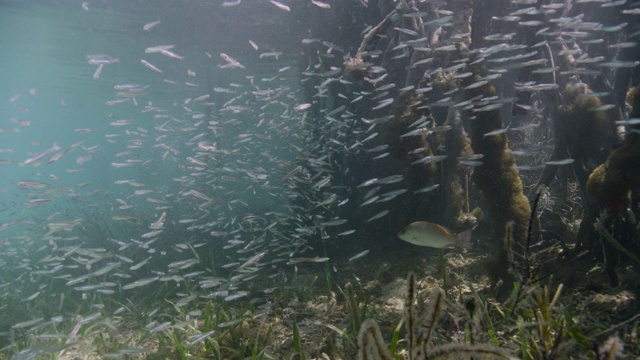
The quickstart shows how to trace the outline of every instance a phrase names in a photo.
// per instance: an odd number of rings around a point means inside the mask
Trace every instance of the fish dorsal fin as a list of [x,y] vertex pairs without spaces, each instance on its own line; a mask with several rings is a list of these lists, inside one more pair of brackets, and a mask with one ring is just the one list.
[[431,225],[432,225],[439,231],[446,235],[453,236],[451,235],[455,235],[454,233],[447,228],[441,225],[432,223]]

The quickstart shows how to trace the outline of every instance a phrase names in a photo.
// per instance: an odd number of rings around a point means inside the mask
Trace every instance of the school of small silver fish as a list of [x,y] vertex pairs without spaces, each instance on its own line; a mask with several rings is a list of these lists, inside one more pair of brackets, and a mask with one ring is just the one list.
[[[124,315],[126,300],[143,302],[144,294],[161,290],[167,296],[146,313],[149,336],[185,324],[160,316],[190,305],[196,318],[198,305],[214,298],[224,302],[251,301],[269,309],[269,296],[293,267],[329,263],[335,271],[371,253],[367,242],[356,243],[340,264],[309,243],[322,239],[327,245],[357,239],[361,228],[385,219],[397,200],[438,190],[440,183],[410,191],[402,169],[381,165],[393,162],[387,145],[378,139],[379,126],[388,120],[398,90],[411,87],[386,81],[388,68],[373,66],[372,91],[355,91],[339,66],[323,67],[323,61],[343,64],[360,44],[346,44],[338,38],[324,38],[322,33],[293,34],[298,45],[317,55],[305,65],[295,64],[299,54],[248,38],[233,37],[240,46],[192,52],[162,31],[171,19],[149,17],[140,22],[138,31],[149,36],[130,52],[101,54],[97,43],[86,56],[83,81],[100,83],[109,95],[93,105],[95,118],[86,120],[86,127],[65,127],[64,121],[51,124],[41,112],[31,111],[45,95],[57,99],[48,112],[52,116],[68,116],[78,104],[51,89],[30,83],[3,102],[1,115],[12,127],[0,128],[0,136],[19,138],[19,145],[0,149],[2,177],[0,223],[0,311],[24,315],[22,320],[0,325],[0,338],[33,337],[43,345],[52,339],[73,342],[82,329]],[[514,32],[528,31],[540,41],[533,47],[516,43],[514,33],[496,33],[484,37],[492,45],[472,50],[486,63],[491,75],[459,90],[474,89],[521,67],[535,67],[534,73],[563,76],[638,67],[639,61],[617,61],[616,54],[623,49],[636,46],[640,31],[609,45],[608,54],[589,54],[588,47],[635,23],[600,23],[572,10],[582,6],[618,8],[621,15],[640,20],[640,5],[637,1],[589,0],[546,1],[510,0],[511,14],[493,19],[496,23],[511,24]],[[515,98],[488,98],[459,101],[452,94],[417,106],[450,107],[476,113],[518,105]],[[267,1],[269,14],[287,23],[303,5],[321,13],[335,11],[337,0]],[[388,55],[400,60],[408,46],[424,53],[456,51],[455,38],[433,50],[412,30],[397,25],[389,30],[403,39]],[[447,1],[416,1],[419,5],[437,4],[438,12],[406,12],[405,17],[422,19],[424,27],[451,27],[455,14],[447,10]],[[555,41],[563,41],[578,67],[568,70],[556,64],[530,59]],[[475,60],[463,59],[452,69],[429,69],[430,55],[413,65],[429,74],[440,72],[461,79],[471,75],[464,68]],[[449,127],[435,129],[426,117],[411,125],[402,138],[448,131]],[[341,160],[350,156],[381,170],[373,178],[363,178]],[[212,12],[252,11],[248,0],[216,1]],[[518,92],[542,92],[558,88],[556,83],[519,82],[512,85]],[[522,170],[539,170],[545,166],[569,166],[573,158],[518,166]],[[358,118],[349,107],[365,100],[371,104],[369,116]],[[549,147],[533,145],[513,152],[524,159]],[[539,125],[534,123],[527,127],[499,129],[483,136],[529,131]],[[444,161],[447,155],[420,156],[411,166]],[[438,244],[424,240],[421,245],[439,247],[455,244],[455,236],[447,233]],[[32,359],[42,353],[37,345],[16,355],[16,359]],[[338,211],[354,203],[361,219],[354,221]],[[91,16],[99,5],[84,1],[77,16]],[[457,160],[470,168],[483,164],[481,155]],[[335,92],[347,105],[333,106],[326,93]],[[52,125],[68,135],[59,139],[46,135]],[[121,66],[131,67],[126,80],[114,75]],[[212,334],[206,332],[190,340],[193,346]],[[139,349],[125,349],[113,358],[143,351]],[[373,1],[359,0],[361,9],[374,7]],[[610,111],[615,105],[605,104],[591,111]],[[41,301],[50,304],[48,311],[40,313]],[[218,74],[214,83],[209,82],[208,71]],[[394,224],[396,234],[407,224]],[[312,93],[300,90],[311,83]],[[371,27],[362,23],[363,34]]]

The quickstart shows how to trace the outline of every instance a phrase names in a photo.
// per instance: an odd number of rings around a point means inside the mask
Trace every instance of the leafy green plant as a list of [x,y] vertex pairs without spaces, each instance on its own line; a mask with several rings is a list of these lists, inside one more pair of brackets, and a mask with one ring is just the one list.
[[[487,328],[487,332],[490,338],[491,342],[493,346],[499,346],[499,342],[497,336],[495,327],[494,327],[492,319],[488,311],[486,301],[484,301],[477,292],[472,284],[469,284],[474,296],[474,308],[469,311],[472,316],[475,311],[475,307],[480,309],[481,316]],[[499,307],[496,307],[504,319],[506,316],[500,309]],[[469,334],[472,334],[471,330]]]
[[187,350],[180,338],[177,331],[173,330],[172,329],[169,336],[171,340],[173,340],[174,349],[177,354],[178,354],[180,359],[183,360],[187,359]]
[[205,309],[203,315],[204,321],[204,325],[202,329],[201,328],[202,332],[208,332],[212,330],[212,301],[208,301],[206,304]]
[[340,287],[338,287],[345,300],[346,305],[348,312],[353,333],[355,334],[361,326],[363,322],[367,317],[369,312],[370,300],[363,288],[360,282],[360,279],[354,276],[354,283],[349,282],[345,285],[344,290]]
[[257,333],[255,338],[251,356],[252,359],[264,359],[267,346],[269,342],[272,335],[272,327],[268,325],[266,334],[262,337],[260,331]]
[[293,346],[296,354],[298,355],[301,360],[305,360],[306,358],[302,348],[300,332],[296,321],[294,321],[292,326],[293,338]]
[[549,283],[543,287],[538,286],[531,290],[525,300],[525,304],[517,320],[518,337],[513,340],[520,346],[520,356],[525,360],[566,358],[567,352],[569,345],[566,341],[567,335],[566,316],[558,316],[556,307],[563,287],[561,283],[552,292],[552,278],[550,278]]
[[[400,334],[404,320],[405,319],[401,319],[395,329],[393,335],[391,342],[389,346],[389,350],[391,354],[395,354],[399,339],[400,339]],[[399,360],[402,358],[398,355],[396,355],[396,359]]]
[[324,268],[326,285],[327,285],[327,290],[330,295],[333,291],[333,288],[331,272],[331,268],[329,264],[327,262]]
[[439,250],[439,264],[441,276],[443,284],[443,288],[445,295],[448,293],[448,284],[446,270],[446,261],[444,257],[444,250],[440,249],[442,250]]
[[97,351],[102,354],[115,353],[120,349],[118,342],[110,336],[107,338],[105,337],[103,332],[98,332],[96,336],[93,338],[96,345]]

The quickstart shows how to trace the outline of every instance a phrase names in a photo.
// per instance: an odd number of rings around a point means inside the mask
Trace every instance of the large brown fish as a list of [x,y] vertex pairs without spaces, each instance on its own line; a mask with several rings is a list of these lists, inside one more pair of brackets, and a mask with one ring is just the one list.
[[465,231],[458,234],[452,233],[451,231],[440,225],[423,221],[417,221],[406,226],[398,235],[400,239],[416,245],[441,249],[446,248],[452,248],[458,246],[465,248],[471,248],[471,229]]

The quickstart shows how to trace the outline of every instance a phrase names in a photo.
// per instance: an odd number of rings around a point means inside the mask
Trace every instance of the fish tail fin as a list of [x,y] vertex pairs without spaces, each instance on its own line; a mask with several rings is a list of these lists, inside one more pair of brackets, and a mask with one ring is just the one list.
[[468,230],[462,232],[457,235],[458,237],[458,245],[465,249],[471,249],[472,245],[472,229],[468,229]]

